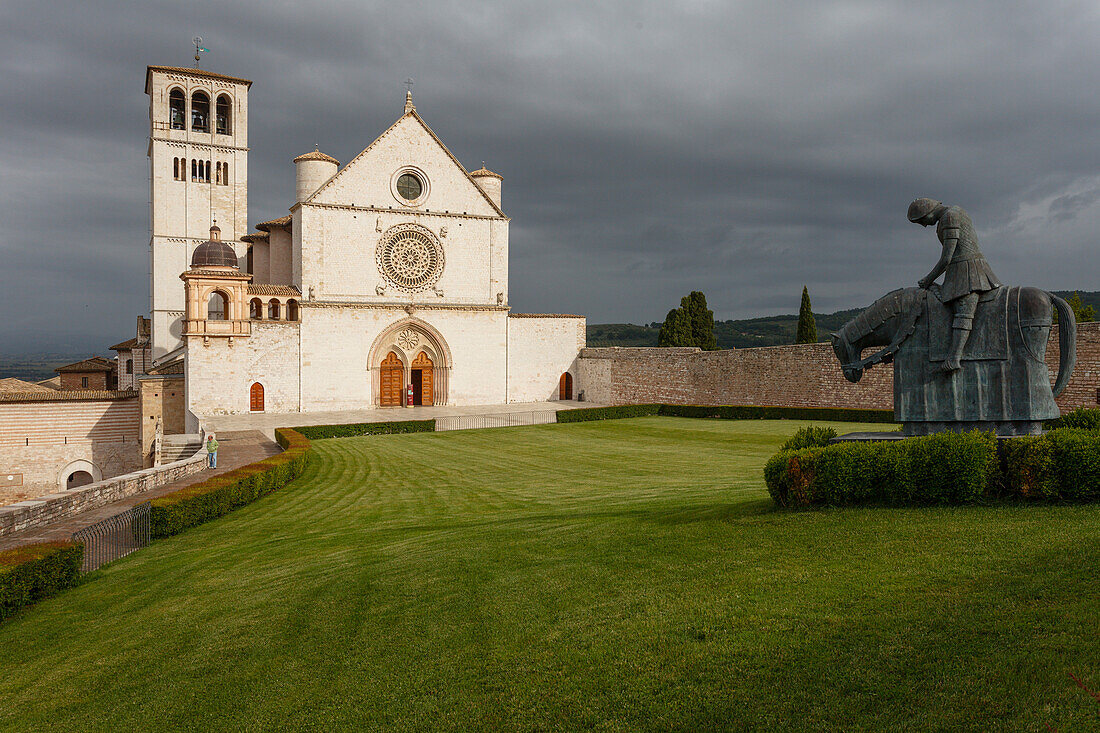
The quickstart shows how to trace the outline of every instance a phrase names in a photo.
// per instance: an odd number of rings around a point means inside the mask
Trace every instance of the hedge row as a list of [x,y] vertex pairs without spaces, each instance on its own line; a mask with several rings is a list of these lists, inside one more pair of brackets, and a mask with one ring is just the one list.
[[153,539],[171,536],[226,514],[284,486],[303,472],[309,460],[310,441],[294,429],[277,429],[276,440],[284,448],[283,452],[214,477],[159,498],[152,500],[151,532]]
[[723,405],[716,406],[655,404],[636,404],[607,407],[587,408],[558,411],[557,418],[558,423],[566,423],[657,415],[679,417],[745,420],[754,419],[787,419],[878,423],[892,423],[894,419],[892,411],[886,410],[761,406]]
[[83,545],[70,542],[49,542],[20,547],[0,553],[0,622],[22,608],[50,597],[76,584],[83,559]]
[[386,434],[397,434],[427,432],[435,432],[435,419],[423,420],[387,422],[380,422],[338,425],[303,426],[293,429],[308,439],[321,439],[367,435]]
[[1100,432],[1069,428],[1063,428],[1051,431],[1041,436],[1018,438],[1005,441],[1002,489],[1009,495],[1031,500],[1035,499],[1100,500]]
[[562,410],[557,412],[557,423],[570,423],[636,417],[657,415],[661,405],[653,404],[634,404],[617,406],[573,409],[569,410]]
[[890,423],[894,422],[893,410],[828,408],[768,406],[727,405],[715,406],[693,405],[660,405],[658,414],[679,417],[728,419],[740,420],[761,419],[783,419],[849,422]]
[[766,463],[764,471],[768,491],[779,506],[849,505],[867,503],[926,504],[962,503],[975,501],[985,496],[998,473],[996,440],[992,434],[974,431],[970,433],[942,433],[896,441],[850,442],[792,450],[781,450]]

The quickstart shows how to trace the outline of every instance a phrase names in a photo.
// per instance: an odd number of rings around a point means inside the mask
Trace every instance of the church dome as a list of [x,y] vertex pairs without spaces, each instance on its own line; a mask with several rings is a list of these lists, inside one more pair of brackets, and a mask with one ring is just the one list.
[[220,267],[227,267],[238,268],[238,259],[236,253],[232,247],[220,239],[220,229],[215,223],[210,230],[210,239],[200,245],[194,250],[191,261],[191,268]]

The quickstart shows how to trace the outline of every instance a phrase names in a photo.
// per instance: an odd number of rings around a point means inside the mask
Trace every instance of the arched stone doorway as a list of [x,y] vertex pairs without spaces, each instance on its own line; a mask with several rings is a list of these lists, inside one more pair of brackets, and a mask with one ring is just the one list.
[[407,318],[388,326],[375,340],[368,355],[368,367],[370,371],[372,403],[379,406],[403,406],[407,386],[413,386],[413,403],[423,405],[446,405],[450,370],[452,363],[450,350],[442,336],[434,327],[417,318]]
[[61,489],[72,489],[102,480],[102,473],[98,466],[89,461],[81,459],[71,462],[63,468],[58,477],[58,483]]

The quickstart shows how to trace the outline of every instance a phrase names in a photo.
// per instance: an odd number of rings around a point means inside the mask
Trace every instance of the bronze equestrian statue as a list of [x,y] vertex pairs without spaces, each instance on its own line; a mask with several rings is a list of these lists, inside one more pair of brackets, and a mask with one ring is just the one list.
[[[986,429],[1003,436],[1041,433],[1042,423],[1061,414],[1053,399],[1065,389],[1076,360],[1076,323],[1072,309],[1063,299],[1035,287],[1003,287],[982,255],[971,219],[963,209],[920,197],[909,206],[908,219],[925,227],[936,223],[942,254],[934,269],[913,288],[900,289],[885,295],[832,335],[833,347],[848,381],[858,382],[864,371],[879,363],[894,363],[894,418],[903,424],[902,434],[917,435],[946,430]],[[1044,357],[1055,308],[1059,319],[1059,372],[1052,388]],[[870,357],[862,358],[864,349],[879,347]],[[940,287],[932,282],[944,273],[944,284]]]

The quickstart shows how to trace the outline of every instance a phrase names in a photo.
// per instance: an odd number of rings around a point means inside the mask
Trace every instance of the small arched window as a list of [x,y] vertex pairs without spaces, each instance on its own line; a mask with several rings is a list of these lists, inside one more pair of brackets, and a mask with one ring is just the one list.
[[126,374],[130,375],[134,374],[133,361],[134,360],[130,359],[126,360],[125,369]]
[[231,101],[229,97],[223,94],[218,96],[216,104],[216,132],[219,134],[228,135],[232,134],[231,119]]
[[220,185],[222,182],[222,164],[219,162],[215,162],[215,183]]
[[199,180],[198,175],[198,161],[195,159],[191,159],[191,180],[194,182]]
[[280,301],[277,299],[273,299],[269,302],[268,309],[268,318],[271,320],[280,320]]
[[209,132],[209,125],[210,103],[209,98],[203,91],[197,91],[192,94],[191,103],[192,108],[191,115],[191,127],[193,131],[202,132]]
[[182,90],[175,88],[170,91],[169,98],[169,118],[170,128],[174,130],[185,130],[185,96]]
[[227,162],[222,162],[222,176],[221,181],[223,185],[229,185],[229,174],[228,169],[229,167]]
[[228,320],[229,300],[225,294],[219,291],[214,291],[211,295],[208,301],[207,314],[207,320],[215,321]]
[[209,183],[211,179],[211,161],[207,160],[205,167],[205,182]]
[[250,302],[250,319],[261,320],[263,317],[263,306],[262,301],[258,298],[253,298]]
[[292,299],[287,301],[287,320],[295,322],[299,320],[299,306],[297,300]]

